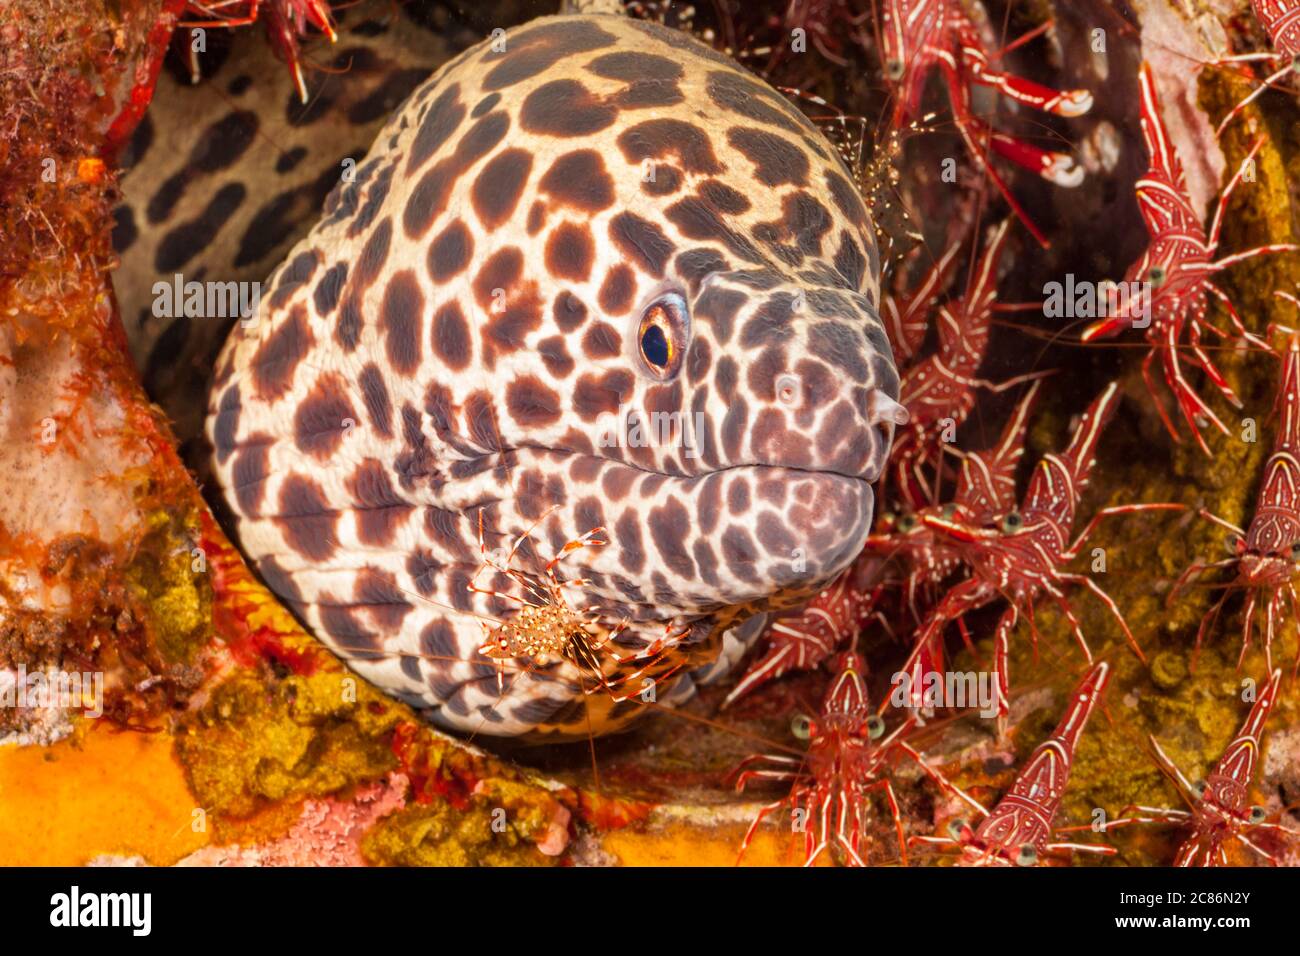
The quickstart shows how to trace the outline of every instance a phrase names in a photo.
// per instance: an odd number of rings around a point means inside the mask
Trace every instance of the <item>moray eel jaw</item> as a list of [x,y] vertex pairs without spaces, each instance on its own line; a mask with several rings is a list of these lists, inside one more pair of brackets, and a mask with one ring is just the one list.
[[[589,581],[582,594],[631,621],[685,620],[743,604],[754,610],[770,608],[779,594],[781,607],[820,588],[860,553],[871,525],[874,497],[871,485],[858,477],[770,466],[742,465],[694,478],[637,477],[636,484],[649,484],[654,492],[643,492],[608,527],[610,546],[586,549],[564,561],[565,575]],[[646,575],[641,569],[653,558],[656,566]],[[608,465],[601,465],[600,475],[614,474]],[[634,510],[642,516],[635,524],[629,516]],[[649,631],[648,641],[659,635]]]
[[[898,420],[896,368],[877,312],[879,263],[870,218],[837,152],[789,101],[720,54],[679,32],[621,17],[544,17],[463,53],[415,91],[382,131],[366,158],[326,201],[323,218],[268,282],[255,323],[235,330],[219,361],[207,421],[215,474],[236,521],[236,536],[268,585],[351,667],[446,727],[498,735],[605,732],[625,725],[641,708],[584,692],[568,663],[511,661],[502,692],[497,664],[479,653],[487,632],[516,618],[528,587],[555,557],[564,601],[591,612],[631,650],[679,633],[666,662],[684,665],[658,692],[668,703],[690,690],[687,669],[715,661],[727,629],[765,608],[812,592],[855,557],[871,525],[872,492]],[[607,544],[568,548],[600,526]]]

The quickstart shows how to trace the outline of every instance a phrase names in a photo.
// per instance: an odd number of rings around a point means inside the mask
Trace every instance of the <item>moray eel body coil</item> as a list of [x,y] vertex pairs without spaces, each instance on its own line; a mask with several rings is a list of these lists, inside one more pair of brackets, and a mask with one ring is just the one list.
[[657,25],[597,14],[536,20],[465,51],[416,90],[384,126],[366,159],[326,200],[323,217],[267,282],[257,317],[235,329],[219,360],[206,423],[215,470],[242,546],[270,587],[356,671],[447,727],[487,734],[583,734],[618,729],[643,708],[584,691],[578,670],[565,661],[500,670],[479,652],[489,628],[519,612],[520,580],[488,570],[468,589],[483,566],[478,522],[488,549],[507,548],[536,525],[509,565],[535,575],[572,540],[603,526],[609,544],[572,551],[555,568],[573,605],[621,627],[612,646],[626,660],[671,632],[673,676],[656,688],[660,703],[680,699],[729,652],[725,637],[764,608],[791,604],[820,586],[858,555],[871,523],[874,482],[892,440],[899,380],[878,314],[878,260],[870,218],[835,148],[780,94],[702,43]]

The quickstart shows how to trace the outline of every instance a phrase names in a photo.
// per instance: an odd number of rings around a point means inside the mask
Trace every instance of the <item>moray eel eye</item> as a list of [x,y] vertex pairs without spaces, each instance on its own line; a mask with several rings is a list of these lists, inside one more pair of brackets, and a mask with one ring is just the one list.
[[653,377],[660,380],[667,380],[675,376],[681,365],[687,339],[688,321],[686,302],[679,293],[665,293],[653,301],[642,313],[637,336],[639,354],[646,371]]

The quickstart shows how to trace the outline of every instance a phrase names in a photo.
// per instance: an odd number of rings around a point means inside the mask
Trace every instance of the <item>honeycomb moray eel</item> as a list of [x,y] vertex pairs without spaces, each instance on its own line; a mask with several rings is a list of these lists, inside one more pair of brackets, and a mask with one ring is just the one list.
[[[366,160],[326,198],[323,217],[270,277],[255,320],[235,329],[218,360],[206,421],[214,470],[244,549],[268,584],[349,666],[444,727],[491,735],[577,736],[618,730],[646,708],[597,691],[568,660],[494,662],[480,652],[489,629],[518,616],[523,576],[543,581],[546,562],[592,528],[605,527],[608,544],[576,549],[556,565],[565,602],[598,618],[611,683],[667,635],[670,646],[646,672],[660,704],[678,703],[732,662],[766,609],[798,603],[853,560],[870,529],[875,481],[893,438],[899,378],[877,311],[879,261],[869,214],[837,152],[786,98],[722,55],[678,31],[617,16],[581,15],[538,19],[467,49],[414,91],[382,129]],[[481,539],[516,576],[484,570]],[[503,551],[536,525],[507,566]]]

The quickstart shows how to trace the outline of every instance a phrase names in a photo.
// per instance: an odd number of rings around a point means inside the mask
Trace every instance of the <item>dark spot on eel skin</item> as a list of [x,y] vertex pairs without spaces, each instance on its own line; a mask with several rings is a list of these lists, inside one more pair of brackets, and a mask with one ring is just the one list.
[[641,189],[649,195],[658,196],[672,195],[680,189],[684,181],[682,174],[672,166],[664,164],[654,164],[649,166],[647,174],[642,176]]
[[234,451],[242,405],[238,382],[226,388],[219,401],[213,428],[213,439],[214,449],[218,462],[224,464]]
[[502,110],[488,114],[474,123],[458,142],[454,152],[440,160],[424,173],[411,190],[403,211],[402,223],[406,236],[419,240],[445,210],[453,188],[461,175],[474,163],[493,149],[505,136],[510,124],[509,118]]
[[687,281],[693,294],[698,294],[700,283],[712,272],[724,272],[730,269],[728,261],[712,248],[695,248],[678,254],[674,261],[676,268]]
[[555,159],[539,182],[540,191],[548,195],[557,202],[589,213],[600,211],[612,205],[615,199],[614,184],[600,155],[593,150],[583,149],[563,154]]
[[764,259],[748,238],[728,226],[716,207],[698,197],[687,196],[666,209],[665,214],[683,236],[691,239],[721,241],[732,252],[748,262],[761,263]]
[[715,156],[708,135],[701,127],[676,119],[662,118],[644,121],[629,128],[619,135],[617,142],[628,162],[637,166],[647,159],[661,159],[667,156],[676,156],[683,170],[692,173],[713,175],[722,172],[723,168]]
[[265,483],[269,473],[269,448],[273,440],[267,435],[259,433],[251,436],[239,447],[231,466],[233,488],[240,511],[244,516],[252,518],[259,517],[265,495]]
[[550,374],[557,379],[567,378],[574,368],[575,364],[566,346],[564,337],[557,335],[541,340],[537,345],[537,351]]
[[631,574],[638,574],[644,569],[645,557],[638,515],[630,510],[625,510],[615,524],[614,532],[619,548],[620,561],[624,569]]
[[358,344],[363,321],[360,300],[362,295],[379,275],[388,257],[392,231],[391,220],[385,217],[372,231],[361,251],[336,325],[334,339],[348,352],[352,352]]
[[288,319],[281,323],[260,345],[251,361],[253,383],[257,395],[264,400],[279,399],[290,388],[298,366],[316,343],[307,320],[305,307],[300,303],[291,310]]
[[636,286],[635,278],[630,267],[624,264],[620,264],[611,268],[598,294],[598,301],[603,311],[608,315],[615,316],[625,314],[631,307]]
[[112,233],[112,243],[114,251],[120,254],[129,249],[139,235],[139,231],[136,225],[132,208],[126,205],[119,205],[113,213],[115,223]]
[[841,243],[834,257],[834,266],[850,289],[856,291],[861,289],[867,266],[866,261],[857,243],[847,230],[842,230],[841,235]]
[[690,514],[682,503],[670,496],[663,506],[650,511],[648,518],[651,535],[666,566],[676,574],[688,580],[696,576],[695,564],[685,549],[691,534]]
[[[412,608],[412,604],[398,585],[392,572],[368,567],[360,570],[357,574],[353,592],[354,606],[367,609],[374,624],[383,631],[394,631],[400,628],[404,619]],[[378,650],[382,644],[377,637],[373,645],[373,650]],[[405,657],[402,664],[411,659]],[[418,674],[418,660],[416,670]]]
[[318,605],[322,628],[329,634],[338,653],[346,659],[359,660],[371,660],[378,658],[379,638],[359,621],[353,611],[353,601],[343,602],[326,592],[321,594]]
[[646,20],[637,20],[629,18],[626,22],[628,26],[648,35],[673,49],[682,51],[694,57],[701,58],[735,70],[735,62],[682,30]]
[[362,394],[372,425],[379,434],[386,438],[393,437],[392,422],[392,404],[383,373],[374,363],[370,363],[361,371],[360,382]]
[[298,406],[294,419],[295,443],[300,450],[323,461],[337,452],[351,427],[356,426],[356,413],[347,398],[347,386],[338,375],[330,374],[322,377]]
[[285,305],[296,290],[310,280],[320,260],[320,255],[316,250],[310,249],[299,253],[279,272],[274,289],[267,301],[272,310],[279,310]]
[[833,200],[839,211],[853,224],[865,232],[869,219],[860,194],[846,178],[828,169],[825,173],[825,179]]
[[760,182],[768,186],[791,184],[802,186],[806,184],[809,168],[808,158],[805,152],[779,135],[761,130],[737,127],[728,130],[727,139],[730,144],[754,163],[756,176]]
[[446,283],[463,271],[468,263],[473,251],[473,237],[463,220],[458,218],[447,226],[431,243],[427,257],[427,267],[430,275],[434,282],[439,284]]
[[552,305],[552,314],[558,328],[564,332],[570,332],[579,327],[585,322],[587,315],[587,309],[583,301],[571,292],[561,291],[556,297]]
[[355,216],[347,226],[346,235],[350,238],[360,234],[370,227],[381,208],[390,188],[396,166],[394,162],[386,166],[374,177],[368,188],[365,201]]
[[709,73],[706,83],[706,91],[713,102],[725,110],[765,124],[775,126],[793,133],[806,133],[812,129],[811,124],[778,94],[765,85],[734,70],[726,71],[718,70]]
[[618,249],[644,271],[657,278],[662,278],[668,259],[676,249],[657,224],[641,218],[630,212],[624,212],[614,217],[610,223],[610,235]]
[[201,249],[206,247],[244,201],[248,192],[241,183],[228,183],[215,193],[201,212],[195,217],[173,228],[161,238],[155,254],[155,267],[161,273],[171,273],[182,267]]
[[618,332],[613,326],[603,322],[594,322],[583,337],[583,352],[589,358],[595,360],[616,358],[622,351],[622,341]]
[[630,51],[605,54],[590,61],[586,66],[587,70],[601,77],[629,82],[645,79],[651,79],[675,81],[681,79],[685,74],[680,64],[668,58],[654,54]]
[[506,149],[491,159],[478,175],[471,190],[471,200],[480,221],[488,231],[494,230],[506,221],[513,213],[523,192],[532,164],[532,153],[521,149]]
[[548,426],[558,421],[561,413],[561,403],[559,395],[534,376],[523,375],[510,382],[506,389],[506,405],[511,416],[520,427],[528,429]]
[[400,497],[392,486],[388,470],[379,460],[367,459],[360,464],[347,481],[347,489],[355,504],[358,538],[364,544],[374,547],[385,547],[393,543],[398,529],[414,507]]
[[595,249],[590,230],[586,225],[567,221],[558,225],[549,235],[545,249],[545,261],[547,269],[553,277],[583,282],[588,279],[595,256]]
[[466,109],[459,101],[459,85],[454,83],[439,95],[430,107],[410,146],[406,169],[408,175],[417,170],[444,142],[456,129],[464,119]]
[[500,49],[489,48],[482,58],[483,62],[494,64],[483,79],[482,90],[488,92],[500,90],[543,73],[567,57],[613,45],[617,39],[596,24],[583,20],[570,20],[563,23],[547,23],[509,35]]
[[758,577],[756,570],[757,550],[752,538],[744,528],[732,524],[723,534],[722,543],[724,559],[734,575],[744,581],[757,583]]
[[431,344],[434,352],[452,371],[461,371],[468,366],[471,358],[472,348],[468,323],[458,303],[454,299],[442,306],[435,312],[431,326]]
[[560,79],[544,84],[531,92],[524,101],[520,116],[521,127],[532,133],[567,138],[592,135],[612,125],[620,112],[618,107],[599,98],[581,83],[572,79]]
[[600,416],[615,413],[631,391],[635,380],[632,372],[622,369],[608,371],[599,376],[586,374],[579,377],[573,393],[573,408],[584,422],[595,422]]
[[311,479],[297,474],[290,474],[282,483],[279,496],[279,514],[275,521],[289,546],[303,556],[313,561],[322,562],[332,558],[337,546],[336,525],[338,515],[330,508],[328,500],[319,485]]
[[348,264],[344,262],[338,262],[325,271],[317,282],[313,292],[313,300],[318,312],[322,317],[326,317],[333,312],[337,305],[348,273]]
[[270,590],[289,603],[299,605],[303,604],[301,592],[290,573],[280,565],[273,555],[257,561],[257,571]]
[[406,377],[412,376],[418,367],[422,356],[420,332],[424,298],[413,270],[405,269],[398,272],[391,278],[385,291],[381,307],[381,322],[385,337],[386,353],[390,364],[397,373]]
[[494,92],[483,98],[471,111],[471,117],[476,119],[481,117],[495,107],[497,103],[501,100],[501,94],[498,92]]
[[748,302],[748,296],[740,291],[717,286],[713,286],[700,295],[696,305],[695,314],[697,319],[709,323],[719,344],[726,345],[731,338],[736,317],[740,308]]

